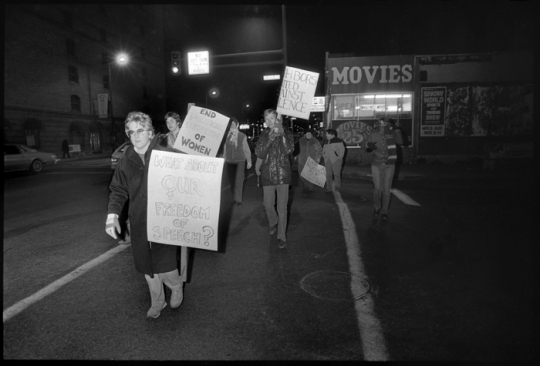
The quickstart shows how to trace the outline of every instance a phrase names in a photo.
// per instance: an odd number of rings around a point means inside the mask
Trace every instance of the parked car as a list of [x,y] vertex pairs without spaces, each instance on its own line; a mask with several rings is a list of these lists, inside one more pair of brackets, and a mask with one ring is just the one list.
[[59,160],[55,154],[40,151],[21,144],[4,144],[4,172],[19,171],[24,171],[28,170],[34,173],[38,173],[43,170],[44,166],[57,164]]
[[127,141],[118,147],[113,153],[111,157],[111,170],[115,170],[119,160],[124,156],[124,153],[127,148],[127,147],[131,145],[131,141]]

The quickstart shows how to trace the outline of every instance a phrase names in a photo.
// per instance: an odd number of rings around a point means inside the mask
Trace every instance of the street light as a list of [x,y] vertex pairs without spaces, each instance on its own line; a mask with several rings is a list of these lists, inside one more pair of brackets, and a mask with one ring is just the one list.
[[112,147],[112,151],[116,150],[115,149],[115,128],[113,112],[113,94],[112,81],[111,64],[115,63],[122,66],[128,63],[129,61],[128,55],[124,53],[120,53],[116,55],[115,59],[107,63],[108,69],[109,82],[110,100],[111,106],[110,110],[111,116],[111,127]]
[[244,110],[244,109],[248,109],[250,107],[250,103],[248,102],[247,102],[242,105],[241,116],[243,122]]
[[219,96],[219,90],[217,88],[213,88],[209,90],[209,91],[206,95],[206,101],[205,108],[208,108],[208,96],[212,97],[210,98],[215,98]]

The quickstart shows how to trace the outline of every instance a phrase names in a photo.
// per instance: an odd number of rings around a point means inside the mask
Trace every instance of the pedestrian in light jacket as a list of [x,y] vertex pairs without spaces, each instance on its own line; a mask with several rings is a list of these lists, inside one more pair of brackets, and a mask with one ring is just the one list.
[[395,128],[388,123],[384,118],[380,118],[374,125],[371,134],[367,137],[366,146],[366,151],[373,153],[371,165],[374,187],[373,195],[374,203],[374,216],[378,216],[380,211],[383,220],[387,220],[390,200],[390,194],[391,186],[395,170],[395,164],[397,160],[397,145],[403,145],[402,133],[398,126]]
[[242,196],[246,165],[247,163],[247,169],[250,169],[252,164],[251,151],[247,142],[247,138],[245,134],[239,131],[239,123],[236,118],[232,118],[231,126],[224,145],[224,156],[231,185],[233,190],[233,194],[235,205],[240,206],[242,205]]
[[147,216],[148,170],[151,150],[176,151],[158,144],[160,137],[155,135],[150,117],[142,112],[130,112],[125,121],[125,130],[132,143],[126,150],[123,158],[119,160],[111,182],[106,227],[107,234],[116,239],[121,230],[118,218],[121,213],[125,203],[129,200],[129,206],[128,215],[130,223],[132,252],[136,270],[144,275],[150,290],[151,300],[151,307],[146,315],[151,318],[157,318],[166,306],[163,282],[172,290],[170,301],[171,308],[179,307],[183,299],[183,282],[179,275],[177,261],[177,246],[149,242],[147,235]]
[[[255,169],[257,175],[261,177],[261,183],[263,187],[263,202],[269,223],[270,227],[270,236],[277,232],[278,245],[280,249],[286,247],[287,206],[289,191],[289,186],[291,183],[291,168],[290,155],[294,149],[294,139],[292,134],[289,129],[284,129],[280,118],[275,110],[271,109],[264,110],[265,121],[268,127],[260,136],[255,150],[257,161]],[[277,214],[275,208],[276,202],[277,195]]]
[[343,140],[337,137],[337,131],[334,129],[326,129],[326,135],[327,141],[323,147],[323,157],[325,162],[326,174],[326,179],[325,192],[339,191],[341,187],[341,172],[345,150],[345,146]]
[[[322,149],[321,145],[317,139],[313,135],[313,131],[310,129],[306,129],[304,132],[304,136],[299,139],[299,145],[300,151],[298,157],[298,172],[301,174],[309,157],[313,159],[318,164],[322,155]],[[314,184],[307,180],[300,174],[300,178],[304,186],[304,193],[311,192],[313,189]]]

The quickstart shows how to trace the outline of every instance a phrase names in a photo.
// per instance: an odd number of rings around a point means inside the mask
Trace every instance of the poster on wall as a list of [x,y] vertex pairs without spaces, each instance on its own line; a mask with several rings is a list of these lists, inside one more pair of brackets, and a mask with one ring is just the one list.
[[319,75],[318,73],[308,71],[287,66],[284,75],[280,91],[277,108],[276,109],[279,114],[300,118],[308,120],[311,112],[311,108]]
[[446,87],[425,87],[421,89],[421,111],[420,132],[420,136],[444,136],[445,132],[445,125],[444,125],[446,106]]
[[217,237],[221,197],[221,184],[224,159],[202,156],[197,156],[172,152],[153,150],[150,158],[148,179],[147,233],[149,241],[165,244],[190,247],[217,251],[218,243]]

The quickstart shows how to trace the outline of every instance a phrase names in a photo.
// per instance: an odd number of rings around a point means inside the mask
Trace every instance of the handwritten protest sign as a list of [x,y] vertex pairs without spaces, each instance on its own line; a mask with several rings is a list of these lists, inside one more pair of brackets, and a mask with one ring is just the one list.
[[151,154],[148,178],[148,204],[147,215],[148,219],[147,228],[148,240],[159,243],[197,248],[217,251],[217,234],[220,208],[221,182],[224,159],[153,150]]
[[279,114],[297,117],[308,120],[319,75],[320,74],[304,70],[286,66],[278,101],[277,111]]
[[325,167],[315,162],[309,155],[307,161],[300,175],[310,182],[319,186],[323,188],[325,184],[326,180],[326,171]]
[[188,154],[199,155],[204,155],[214,157],[216,156],[228,124],[230,118],[211,110],[199,107],[193,105],[190,107],[181,129],[173,147]]

